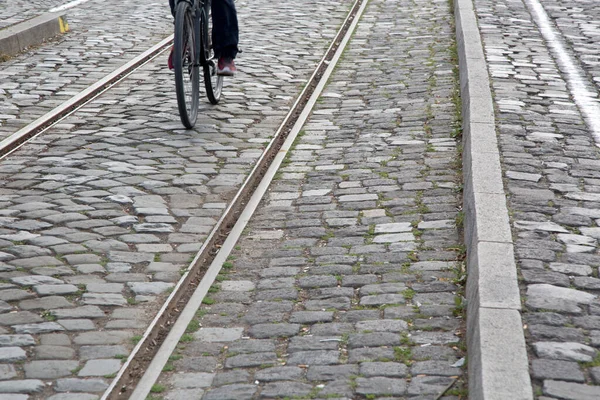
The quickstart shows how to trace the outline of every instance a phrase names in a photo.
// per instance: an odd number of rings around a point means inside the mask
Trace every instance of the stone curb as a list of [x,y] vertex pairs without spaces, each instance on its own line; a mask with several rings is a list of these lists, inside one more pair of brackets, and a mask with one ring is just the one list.
[[59,13],[46,13],[39,16],[15,25],[10,26],[4,29],[0,30],[0,54],[11,56],[15,55],[27,48],[34,45],[38,45],[51,38],[57,35],[68,31],[68,25],[64,16]]
[[523,327],[520,313],[521,305],[512,237],[505,196],[495,124],[494,109],[486,63],[472,0],[455,0],[456,31],[458,48],[463,120],[463,164],[464,186],[465,238],[468,256],[467,305],[467,333],[469,389],[469,398],[473,400],[529,400],[533,399]]

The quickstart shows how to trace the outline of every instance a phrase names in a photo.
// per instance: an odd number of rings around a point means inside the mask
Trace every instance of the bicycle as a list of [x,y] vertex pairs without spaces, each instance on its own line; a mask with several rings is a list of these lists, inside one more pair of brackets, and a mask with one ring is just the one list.
[[196,124],[199,104],[199,70],[202,66],[207,99],[213,104],[217,104],[220,100],[223,82],[223,76],[217,75],[217,60],[214,55],[210,37],[212,26],[210,11],[210,0],[179,0],[176,2],[173,59],[177,102],[181,121],[186,128],[190,129]]

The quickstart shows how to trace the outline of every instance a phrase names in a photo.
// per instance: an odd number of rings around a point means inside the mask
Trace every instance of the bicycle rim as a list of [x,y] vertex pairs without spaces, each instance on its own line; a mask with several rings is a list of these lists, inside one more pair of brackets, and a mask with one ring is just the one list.
[[176,94],[179,112],[181,120],[184,126],[189,129],[193,127],[197,119],[199,100],[199,68],[194,49],[195,37],[192,10],[189,4],[184,1],[180,1],[177,6],[175,24],[173,64],[175,68],[175,80]]
[[223,77],[217,75],[217,61],[214,55],[211,38],[212,28],[212,19],[210,13],[210,2],[207,0],[204,4],[204,11],[202,17],[203,47],[204,62],[203,67],[203,73],[206,92],[207,97],[211,104],[216,104],[219,102],[221,95],[223,83]]

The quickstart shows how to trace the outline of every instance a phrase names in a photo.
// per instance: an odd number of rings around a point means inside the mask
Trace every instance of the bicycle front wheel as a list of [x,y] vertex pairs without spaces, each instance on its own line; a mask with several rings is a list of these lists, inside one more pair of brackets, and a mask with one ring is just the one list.
[[199,64],[195,49],[196,37],[194,27],[194,21],[193,12],[190,4],[185,1],[180,1],[177,6],[175,21],[174,44],[173,62],[174,66],[176,95],[180,117],[183,124],[186,128],[190,129],[195,125],[198,113],[199,99]]
[[203,40],[202,46],[203,62],[203,73],[207,99],[213,104],[217,104],[220,100],[223,83],[223,76],[217,76],[217,61],[215,57],[211,39],[212,29],[212,19],[209,0],[205,0],[203,7],[203,11],[201,21],[201,25]]

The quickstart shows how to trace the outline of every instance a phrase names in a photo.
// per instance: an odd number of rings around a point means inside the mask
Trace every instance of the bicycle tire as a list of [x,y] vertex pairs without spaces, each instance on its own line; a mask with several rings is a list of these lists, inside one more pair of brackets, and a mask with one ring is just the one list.
[[203,10],[201,18],[202,41],[203,67],[203,73],[206,95],[210,103],[214,105],[218,104],[221,96],[223,83],[223,76],[217,75],[217,61],[215,57],[211,42],[212,20],[210,12],[210,0],[205,0],[203,4]]
[[193,128],[196,122],[199,104],[199,65],[194,45],[196,41],[194,25],[194,19],[192,9],[189,3],[185,1],[180,1],[176,9],[173,58],[176,94],[179,112],[182,124],[189,129]]

